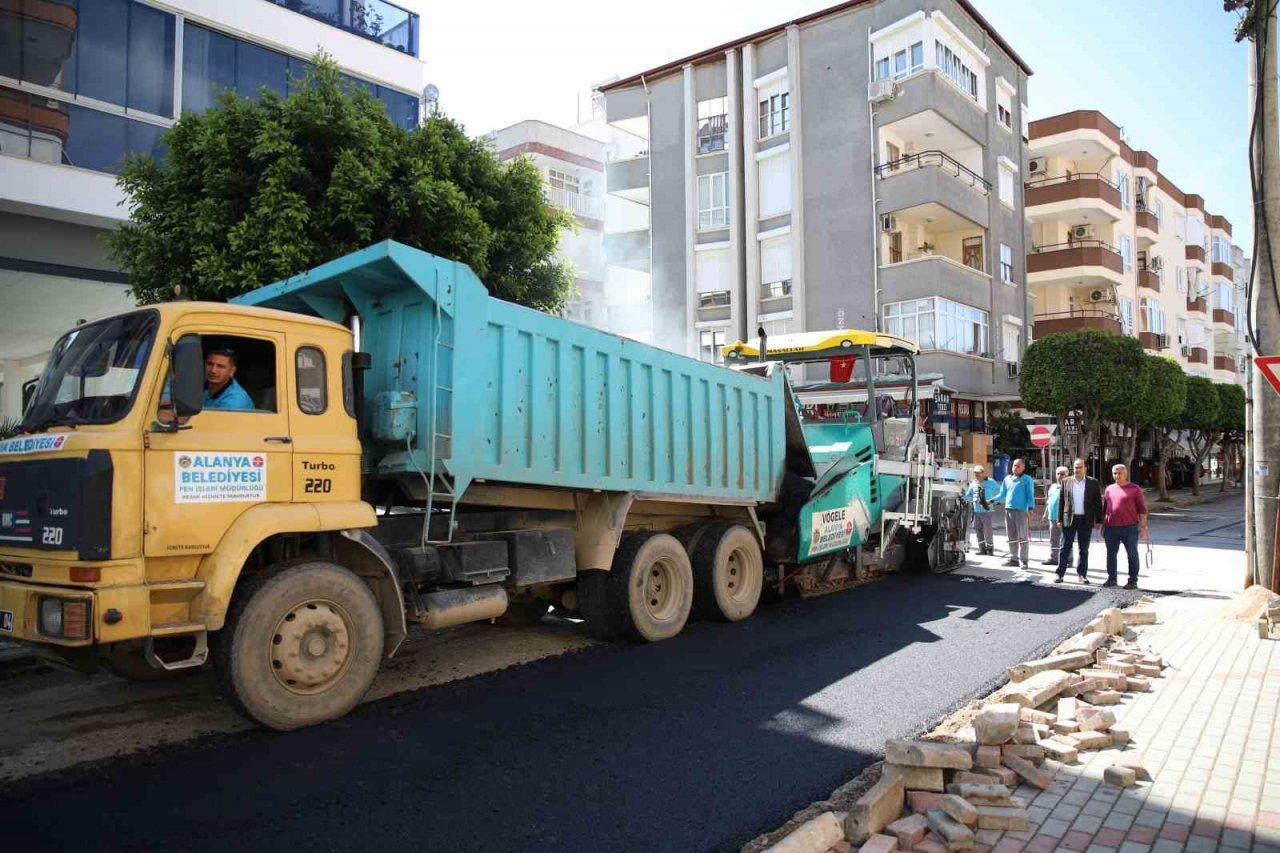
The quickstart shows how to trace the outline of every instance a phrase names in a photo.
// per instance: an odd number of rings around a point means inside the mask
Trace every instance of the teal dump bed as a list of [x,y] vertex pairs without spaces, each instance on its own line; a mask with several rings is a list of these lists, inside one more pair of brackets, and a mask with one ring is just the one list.
[[[459,495],[475,480],[560,487],[628,491],[682,499],[699,498],[729,502],[772,502],[778,493],[786,460],[784,372],[765,378],[699,362],[489,296],[470,268],[388,240],[234,300],[343,321],[352,305],[361,320],[361,348],[373,357],[362,400],[375,423],[366,433],[366,446],[382,474],[448,473]],[[397,418],[414,424],[406,441],[390,438]]]

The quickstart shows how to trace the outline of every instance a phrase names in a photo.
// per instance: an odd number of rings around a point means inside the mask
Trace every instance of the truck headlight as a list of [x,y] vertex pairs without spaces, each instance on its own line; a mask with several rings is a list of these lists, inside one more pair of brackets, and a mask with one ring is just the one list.
[[45,636],[67,639],[88,639],[90,628],[90,602],[85,600],[71,600],[53,597],[41,597],[39,601],[38,622],[38,632]]

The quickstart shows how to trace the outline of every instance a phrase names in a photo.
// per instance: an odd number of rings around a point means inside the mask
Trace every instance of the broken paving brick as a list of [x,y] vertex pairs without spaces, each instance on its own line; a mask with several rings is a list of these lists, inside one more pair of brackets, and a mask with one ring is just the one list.
[[962,745],[929,741],[889,740],[886,744],[885,760],[890,763],[916,767],[931,767],[953,769],[970,769],[973,764],[970,748]]

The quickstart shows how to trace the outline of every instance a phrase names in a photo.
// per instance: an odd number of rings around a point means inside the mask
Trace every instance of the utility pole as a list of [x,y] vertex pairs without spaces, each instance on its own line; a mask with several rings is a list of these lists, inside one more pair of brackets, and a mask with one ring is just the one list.
[[[1280,303],[1277,299],[1273,249],[1280,249],[1280,129],[1277,114],[1276,15],[1273,0],[1253,0],[1251,37],[1257,60],[1253,67],[1260,96],[1252,124],[1251,155],[1255,178],[1253,190],[1255,218],[1254,240],[1256,261],[1251,284],[1254,317],[1253,346],[1257,355],[1280,354]],[[1252,408],[1252,489],[1253,517],[1245,522],[1252,522],[1254,550],[1251,571],[1254,582],[1274,589],[1278,581],[1274,574],[1277,506],[1280,488],[1280,397],[1268,384],[1260,371],[1253,369],[1251,386]]]

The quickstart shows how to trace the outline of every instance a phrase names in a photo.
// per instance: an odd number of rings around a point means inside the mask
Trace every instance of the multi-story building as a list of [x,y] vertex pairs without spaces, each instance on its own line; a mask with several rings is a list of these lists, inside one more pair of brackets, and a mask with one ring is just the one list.
[[131,306],[125,276],[108,261],[100,236],[128,219],[128,208],[114,175],[126,153],[163,154],[161,136],[183,112],[205,110],[222,90],[255,98],[262,87],[285,95],[318,49],[326,51],[347,74],[350,84],[365,87],[385,104],[393,120],[410,127],[417,124],[424,72],[419,55],[419,15],[384,0],[151,0],[32,0],[0,4],[0,303],[0,417],[20,415],[22,385],[40,371],[53,339],[80,319],[90,319]]
[[1243,331],[1244,289],[1247,268],[1243,250],[1231,244],[1232,226],[1224,217],[1207,212],[1202,196],[1183,191],[1161,172],[1154,154],[1131,148],[1118,125],[1098,111],[1081,110],[1031,122],[1025,208],[1032,223],[1032,244],[1027,260],[1028,282],[1035,307],[1033,333],[1036,338],[1060,331],[1097,328],[1138,337],[1149,352],[1174,356],[1188,373],[1221,382],[1241,381],[1240,361],[1245,354]]
[[608,197],[605,192],[606,162],[631,155],[640,141],[600,122],[589,122],[574,130],[535,120],[527,120],[489,134],[488,141],[502,162],[521,156],[528,157],[544,176],[548,202],[575,215],[576,231],[563,233],[559,255],[573,264],[577,272],[577,291],[562,313],[565,317],[612,332],[648,342],[650,333],[650,306],[647,275],[642,271],[608,263],[604,246],[605,230],[624,231],[634,226],[637,211],[643,212],[644,207],[628,200]]
[[912,338],[923,347],[922,370],[941,377],[938,387],[953,394],[942,428],[982,428],[982,401],[1017,397],[1017,370],[1030,322],[1023,266],[1028,245],[1022,195],[1028,67],[966,0],[854,0],[602,86],[608,121],[648,139],[643,154],[608,165],[608,193],[643,199],[648,206],[647,229],[605,236],[608,255],[651,265],[656,344],[715,361],[723,344],[753,336],[760,325],[770,334],[843,327],[877,328]]

